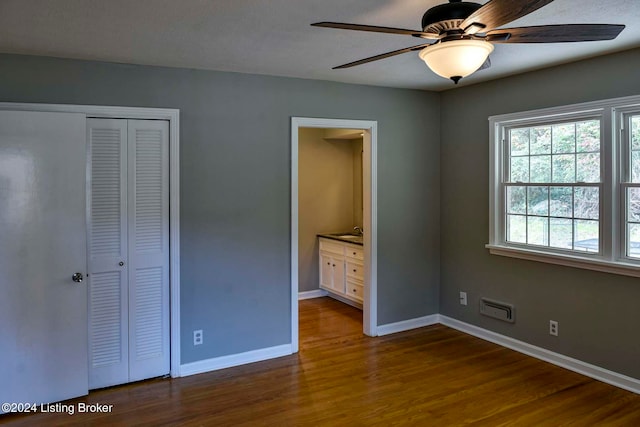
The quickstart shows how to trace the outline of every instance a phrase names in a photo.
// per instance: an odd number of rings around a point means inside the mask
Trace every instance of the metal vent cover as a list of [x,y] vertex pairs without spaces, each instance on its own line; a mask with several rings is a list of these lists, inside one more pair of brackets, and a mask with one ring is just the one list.
[[444,33],[448,31],[458,30],[464,19],[452,19],[450,20],[445,20],[433,23],[425,27],[423,31],[429,33],[440,34]]
[[480,300],[480,313],[489,317],[504,321],[511,323],[515,323],[515,309],[513,305],[497,301],[482,297]]

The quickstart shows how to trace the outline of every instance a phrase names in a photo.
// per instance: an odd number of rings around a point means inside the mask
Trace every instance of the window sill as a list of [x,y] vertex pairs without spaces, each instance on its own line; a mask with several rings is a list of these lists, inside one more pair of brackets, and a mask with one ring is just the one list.
[[609,273],[635,277],[640,277],[640,265],[618,261],[610,261],[572,255],[550,253],[529,249],[524,249],[497,245],[487,244],[485,246],[491,254],[534,261],[560,265]]

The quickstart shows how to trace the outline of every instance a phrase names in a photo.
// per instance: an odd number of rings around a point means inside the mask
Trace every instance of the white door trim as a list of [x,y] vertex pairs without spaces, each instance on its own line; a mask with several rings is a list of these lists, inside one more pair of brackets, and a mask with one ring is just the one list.
[[377,121],[296,117],[292,117],[291,124],[291,250],[291,333],[292,353],[298,351],[298,252],[298,133],[300,127],[321,128],[331,128],[364,129],[363,144],[363,186],[370,191],[363,191],[363,211],[365,280],[369,286],[365,286],[363,302],[363,332],[368,336],[377,336],[377,125]]
[[180,377],[180,228],[179,215],[180,211],[179,154],[179,109],[108,106],[54,104],[16,103],[0,102],[0,110],[29,111],[82,113],[88,117],[103,118],[152,119],[169,121],[169,153],[170,159],[169,172],[170,234],[169,238],[170,252],[170,319],[171,377]]

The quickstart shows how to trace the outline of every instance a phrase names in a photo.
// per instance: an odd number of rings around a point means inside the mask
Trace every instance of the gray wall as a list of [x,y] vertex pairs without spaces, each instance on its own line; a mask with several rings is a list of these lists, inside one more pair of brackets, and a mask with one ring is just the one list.
[[[290,343],[290,116],[345,118],[379,121],[378,184],[378,324],[384,324],[437,313],[439,293],[439,246],[440,136],[439,95],[421,91],[401,90],[286,78],[9,55],[0,55],[0,101],[16,102],[96,104],[176,108],[181,109],[181,291],[182,363]],[[204,329],[204,345],[192,347],[193,329]]]
[[[441,313],[515,338],[640,379],[640,342],[638,338],[640,287],[640,279],[490,255],[484,246],[488,241],[488,171],[489,135],[488,116],[603,99],[640,94],[640,49],[612,55],[444,92],[441,99],[441,172],[442,262]],[[513,303],[516,307],[516,322],[513,326],[478,315],[478,299],[482,296]],[[549,319],[559,320],[559,338],[548,335]],[[458,304],[458,291],[468,291],[469,305],[465,307]]]

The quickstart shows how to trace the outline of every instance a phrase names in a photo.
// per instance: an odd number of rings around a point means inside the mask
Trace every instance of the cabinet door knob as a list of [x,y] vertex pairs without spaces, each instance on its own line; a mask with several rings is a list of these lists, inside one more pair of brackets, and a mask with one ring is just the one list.
[[331,265],[330,261],[329,263],[328,261],[327,265]]
[[356,254],[356,252],[353,252],[354,257]]
[[353,272],[356,272],[358,270],[354,269],[353,268]]
[[333,264],[333,267],[335,267],[335,264]]

